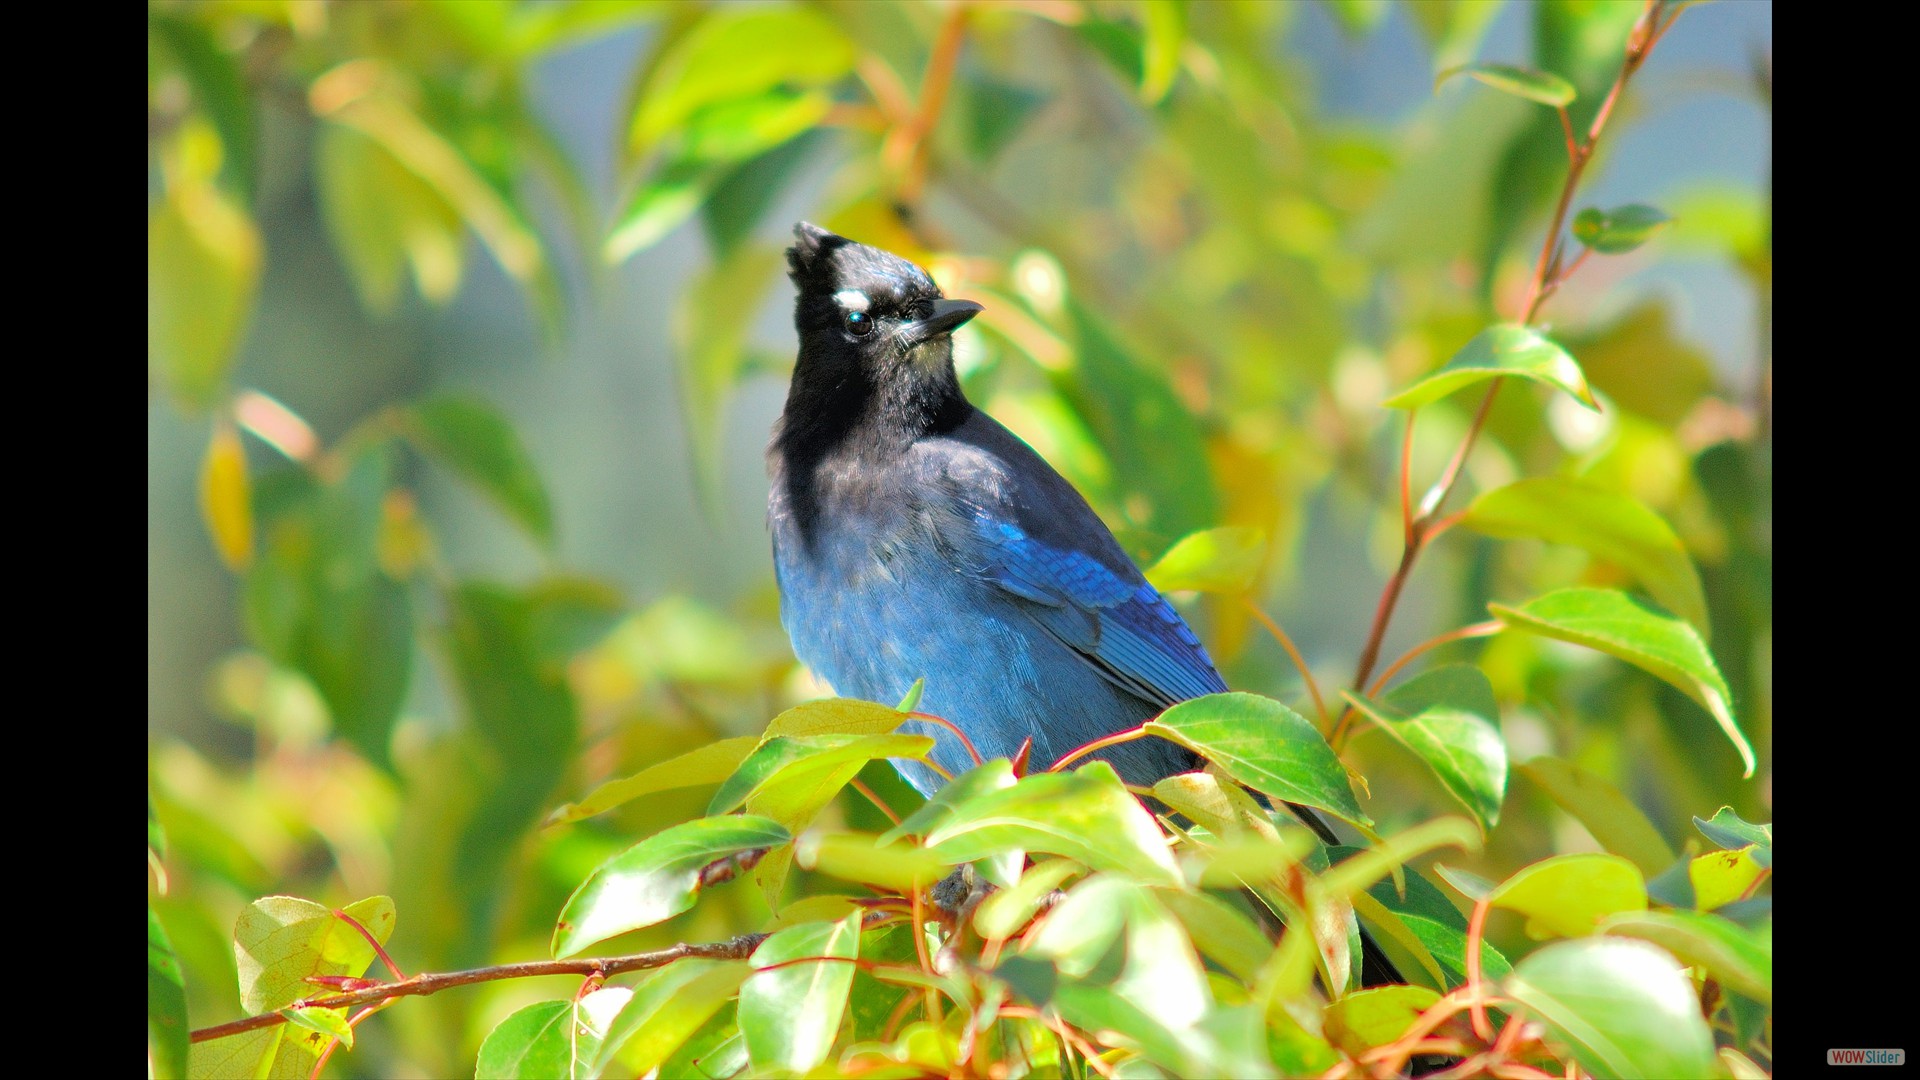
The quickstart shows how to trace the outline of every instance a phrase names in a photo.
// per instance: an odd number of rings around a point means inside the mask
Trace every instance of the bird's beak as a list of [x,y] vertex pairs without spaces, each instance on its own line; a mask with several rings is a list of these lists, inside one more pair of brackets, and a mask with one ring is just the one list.
[[911,348],[957,329],[983,310],[983,305],[969,300],[941,299],[932,302],[932,314],[927,318],[908,324],[902,328],[902,338],[907,347]]

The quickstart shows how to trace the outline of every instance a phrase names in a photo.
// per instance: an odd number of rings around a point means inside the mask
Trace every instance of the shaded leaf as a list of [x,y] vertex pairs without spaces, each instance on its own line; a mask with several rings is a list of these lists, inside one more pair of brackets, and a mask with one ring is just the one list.
[[1456,75],[1463,74],[1505,93],[1550,106],[1565,106],[1571,104],[1577,96],[1576,88],[1566,80],[1551,73],[1512,65],[1488,63],[1471,63],[1441,72],[1436,78],[1435,87]]
[[760,945],[750,960],[755,972],[740,988],[739,1025],[754,1072],[763,1074],[772,1070],[806,1072],[826,1061],[832,1050],[846,1010],[855,967],[846,961],[858,957],[862,912],[857,910],[838,922],[806,924],[777,932]]
[[1323,809],[1357,825],[1370,826],[1372,821],[1361,811],[1349,785],[1346,771],[1315,726],[1280,702],[1248,693],[1213,694],[1177,704],[1144,726],[1149,733],[1167,738],[1206,757],[1237,781],[1266,794],[1294,803]]
[[149,915],[148,989],[147,1006],[149,1063],[152,1076],[159,1080],[172,1080],[187,1074],[189,1058],[189,1027],[183,972],[162,923],[150,903]]
[[1548,945],[1524,959],[1502,983],[1502,991],[1524,1010],[1546,1023],[1554,1040],[1566,1044],[1581,1067],[1596,1078],[1653,1077],[1689,1078],[1716,1076],[1714,1045],[1691,982],[1669,954],[1645,942],[1599,937]]
[[389,738],[411,676],[414,625],[408,592],[382,570],[377,553],[391,477],[386,448],[376,443],[352,456],[338,480],[322,484],[304,470],[288,470],[262,477],[253,494],[261,544],[246,581],[244,601],[250,635],[267,657],[310,678],[325,702],[335,728],[373,762],[385,766],[389,759]]
[[1700,576],[1679,538],[1665,520],[1637,499],[1572,478],[1542,477],[1523,480],[1480,494],[1468,508],[1462,523],[1486,534],[1501,538],[1530,537],[1578,547],[1625,570],[1641,582],[1655,600],[1705,634],[1709,621]]
[[556,1077],[574,1078],[591,1076],[601,1051],[602,1037],[634,992],[624,987],[603,987],[578,1000],[536,1003],[518,1010],[494,1027],[479,1048],[475,1073],[477,1080],[549,1080]]
[[708,865],[741,852],[785,844],[792,838],[786,829],[770,819],[734,815],[699,819],[671,827],[625,850],[597,867],[568,899],[560,915],[552,943],[553,956],[563,959],[609,937],[665,920],[691,907],[700,886],[701,870]]
[[225,180],[243,204],[252,202],[257,178],[257,126],[253,111],[253,97],[233,56],[223,49],[208,26],[199,20],[160,10],[148,10],[149,31],[165,44],[187,79],[195,103],[207,116],[219,136]]
[[1587,247],[1601,254],[1616,254],[1628,252],[1640,246],[1673,220],[1669,215],[1653,207],[1640,204],[1631,204],[1603,211],[1597,208],[1585,208],[1576,215],[1572,223],[1572,231],[1576,239]]
[[1375,702],[1346,691],[1346,699],[1375,721],[1376,725],[1420,758],[1455,798],[1473,815],[1484,836],[1497,824],[1507,785],[1508,765],[1506,746],[1499,725],[1499,714],[1491,683],[1477,667],[1461,664],[1438,667],[1400,685]]
[[1467,386],[1496,377],[1521,377],[1564,390],[1590,409],[1599,409],[1578,363],[1563,348],[1533,328],[1512,324],[1503,324],[1487,328],[1464,345],[1446,365],[1383,402],[1386,407],[1412,409],[1439,399]]
[[1771,850],[1771,825],[1757,825],[1746,822],[1730,807],[1723,806],[1708,820],[1693,817],[1694,826],[1704,835],[1722,849],[1735,849],[1752,845],[1758,845]]
[[1581,823],[1606,851],[1630,859],[1648,878],[1657,875],[1676,858],[1665,839],[1634,803],[1607,780],[1569,761],[1550,757],[1537,757],[1519,766],[1518,770],[1542,788],[1555,803]]
[[402,429],[427,453],[470,482],[542,546],[551,549],[554,541],[551,504],[543,482],[512,424],[495,406],[473,395],[446,393],[414,403],[402,413]]
[[1746,777],[1752,775],[1757,764],[1751,746],[1732,713],[1730,692],[1700,634],[1689,624],[1647,603],[1615,590],[1574,588],[1562,590],[1539,597],[1518,608],[1492,603],[1488,608],[1507,626],[1594,648],[1635,664],[1685,692],[1712,714],[1743,759]]

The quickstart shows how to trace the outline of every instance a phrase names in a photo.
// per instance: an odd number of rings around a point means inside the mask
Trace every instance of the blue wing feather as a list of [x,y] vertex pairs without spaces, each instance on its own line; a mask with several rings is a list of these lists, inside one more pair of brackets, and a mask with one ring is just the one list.
[[1162,706],[1227,689],[1197,637],[1163,597],[1129,565],[1121,573],[1084,551],[1056,546],[1035,537],[1011,522],[993,519],[985,509],[975,509],[975,532],[992,556],[981,576],[1027,603],[1027,615],[1084,656],[1110,681],[1140,698]]

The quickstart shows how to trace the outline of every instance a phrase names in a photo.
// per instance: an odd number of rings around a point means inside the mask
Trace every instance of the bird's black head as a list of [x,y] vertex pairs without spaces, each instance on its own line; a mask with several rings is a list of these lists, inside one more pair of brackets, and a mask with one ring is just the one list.
[[794,228],[796,243],[786,252],[790,276],[797,288],[795,315],[800,350],[778,443],[791,444],[797,439],[834,444],[854,435],[892,445],[957,425],[970,412],[953,371],[951,333],[983,308],[976,302],[946,299],[925,271],[900,257],[801,222]]

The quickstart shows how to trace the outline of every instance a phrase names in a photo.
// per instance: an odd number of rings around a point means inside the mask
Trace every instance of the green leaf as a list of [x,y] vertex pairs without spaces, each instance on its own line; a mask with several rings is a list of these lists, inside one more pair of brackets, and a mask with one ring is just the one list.
[[812,830],[801,836],[795,844],[795,861],[801,868],[827,874],[842,880],[874,885],[897,890],[903,895],[925,890],[946,875],[951,864],[922,848],[902,843],[880,845],[874,837],[861,834]]
[[1522,377],[1564,390],[1590,409],[1600,411],[1578,363],[1560,346],[1536,330],[1515,324],[1500,324],[1484,330],[1462,347],[1446,365],[1382,403],[1387,407],[1408,409],[1420,407],[1472,384],[1499,377]]
[[1419,1018],[1420,1014],[1439,1000],[1439,994],[1425,987],[1401,985],[1365,989],[1348,994],[1328,1005],[1325,1013],[1326,1033],[1332,1043],[1353,1057],[1358,1057],[1373,1049],[1397,1041]]
[[838,922],[805,924],[779,931],[762,943],[750,959],[755,973],[740,987],[739,1024],[755,1074],[765,1074],[773,1070],[804,1073],[829,1059],[846,1010],[855,967],[847,962],[858,957],[862,911],[854,911]]
[[1456,75],[1463,74],[1503,92],[1548,106],[1563,107],[1572,103],[1577,95],[1576,88],[1568,81],[1554,74],[1511,65],[1486,63],[1471,63],[1443,71],[1436,77],[1435,88]]
[[1694,906],[1703,912],[1716,909],[1748,896],[1758,882],[1770,872],[1770,850],[1751,845],[1737,850],[1710,852],[1692,859],[1688,865],[1688,877],[1694,897]]
[[[189,1027],[183,973],[159,916],[149,904],[148,1039],[150,1071],[155,1080],[173,1080],[186,1074],[189,1060]],[[150,821],[150,835],[158,827]]]
[[806,8],[720,8],[709,13],[687,34],[671,41],[651,72],[630,125],[629,143],[638,155],[702,110],[721,102],[761,93],[779,86],[824,87],[850,72],[856,54],[853,45],[832,21]]
[[[1394,915],[1442,969],[1435,983],[1443,989],[1460,985],[1466,978],[1467,921],[1450,899],[1420,873],[1410,872],[1404,876],[1404,893],[1390,880],[1381,880],[1369,886],[1366,892],[1351,896],[1357,913],[1377,929],[1398,940],[1398,932],[1368,906],[1371,901]],[[1498,978],[1511,969],[1506,957],[1482,938],[1481,945],[1481,970],[1487,977]],[[1494,887],[1493,882],[1484,882],[1489,891]]]
[[246,581],[244,601],[250,635],[267,657],[308,677],[323,698],[335,728],[375,764],[388,765],[390,735],[409,683],[414,652],[412,603],[407,590],[384,571],[378,555],[390,478],[389,453],[377,443],[352,456],[340,478],[323,484],[304,470],[288,470],[262,477],[253,495],[261,545]]
[[1229,839],[1250,834],[1269,840],[1279,839],[1279,833],[1263,808],[1238,784],[1209,773],[1194,772],[1165,777],[1153,786],[1154,795],[1176,812],[1183,814],[1219,837]]
[[203,411],[216,405],[243,339],[252,312],[260,278],[262,240],[251,217],[209,184],[195,183],[174,190],[150,211],[148,233],[148,333],[150,374],[183,406]]
[[563,958],[610,937],[665,920],[691,907],[699,888],[702,868],[738,853],[785,844],[791,839],[789,832],[771,819],[743,816],[707,817],[671,827],[625,850],[598,866],[569,898],[561,913],[552,943],[554,957]]
[[954,807],[954,813],[925,835],[925,845],[953,863],[989,857],[1009,847],[1067,856],[1094,868],[1129,874],[1143,883],[1176,886],[1181,882],[1161,831],[1150,814],[1123,786],[1109,764],[1097,761],[1072,773],[1045,773],[1025,777],[1009,787],[988,791]]
[[1170,1027],[1186,1027],[1196,1022],[1212,1002],[1201,964],[1181,925],[1149,889],[1116,875],[1096,874],[1074,886],[1028,939],[1023,954],[1051,959],[1062,976],[1099,986],[1152,1012]]
[[806,702],[783,711],[770,722],[761,737],[762,744],[777,737],[836,735],[878,735],[891,733],[910,718],[902,709],[850,698],[830,698]]
[[976,71],[953,87],[962,117],[961,129],[965,136],[967,152],[976,164],[988,164],[1016,139],[1042,107],[1053,100],[1052,96],[1024,86],[999,80],[984,72]]
[[1468,508],[1462,523],[1498,538],[1530,537],[1580,548],[1631,573],[1659,603],[1704,633],[1709,625],[1705,597],[1697,569],[1672,527],[1638,499],[1571,478],[1544,477],[1523,480],[1479,495]]
[[1558,758],[1537,757],[1519,766],[1518,770],[1540,787],[1555,803],[1581,823],[1606,851],[1629,859],[1650,879],[1672,863],[1676,856],[1664,838],[1636,805],[1607,780],[1573,763]]
[[225,1080],[238,1076],[261,1078],[265,1080],[308,1080],[331,1037],[318,1032],[281,1023],[273,1027],[191,1044],[187,1075],[194,1080]]
[[1156,105],[1165,97],[1179,71],[1181,51],[1186,41],[1186,14],[1185,0],[1153,0],[1141,6],[1144,25],[1142,44],[1142,79],[1139,98],[1148,106]]
[[164,43],[185,76],[195,104],[207,115],[219,137],[223,173],[229,186],[243,204],[252,202],[257,179],[257,127],[253,110],[254,95],[250,93],[234,56],[221,47],[207,23],[158,10],[148,11],[149,31]]
[[1749,930],[1719,916],[1686,912],[1649,911],[1612,916],[1601,925],[1601,933],[1650,941],[1666,949],[1684,964],[1701,967],[1725,986],[1765,1004],[1772,1004],[1772,954],[1771,921],[1758,930]]
[[[416,92],[398,70],[389,67],[355,65],[339,68],[315,84],[311,95],[317,115],[358,131],[377,144],[436,193],[474,233],[508,276],[526,288],[538,314],[551,326],[559,316],[560,296],[551,263],[538,235],[513,197],[492,183],[486,174],[411,105]],[[333,78],[352,82],[352,86],[334,85]]]
[[1730,807],[1723,806],[1708,820],[1693,817],[1694,825],[1701,833],[1722,849],[1736,849],[1756,844],[1768,849],[1770,862],[1771,834],[1771,825],[1757,825],[1746,822]]
[[546,821],[549,826],[577,821],[603,813],[634,799],[667,790],[721,783],[730,776],[761,741],[759,736],[739,736],[709,744],[646,768],[639,773],[602,784],[577,803],[566,804],[556,809]]
[[636,1075],[647,1074],[669,1058],[733,997],[752,970],[746,962],[682,959],[654,972],[634,987],[632,996],[606,1028],[595,1072],[604,1074],[617,1058],[621,1072]]
[[1013,786],[1016,782],[1010,760],[996,757],[959,776],[952,783],[944,785],[896,826],[888,830],[877,839],[880,844],[889,844],[907,836],[927,836],[957,816],[961,809],[987,793]]
[[810,160],[833,138],[827,128],[815,127],[736,165],[710,189],[701,206],[702,225],[717,258],[726,258],[745,242]]
[[1242,526],[1228,526],[1189,534],[1175,543],[1145,574],[1150,583],[1163,592],[1190,590],[1231,594],[1245,593],[1250,589],[1265,559],[1267,537],[1262,529]]
[[923,759],[932,750],[933,740],[928,736],[897,734],[875,735],[832,735],[776,736],[759,744],[720,787],[707,808],[710,815],[726,813],[745,804],[750,812],[774,818],[790,829],[802,828],[870,761],[891,758]]
[[1070,366],[1055,363],[1047,372],[1059,393],[1096,437],[1111,461],[1122,497],[1128,500],[1134,524],[1163,536],[1178,536],[1213,525],[1221,519],[1221,494],[1207,455],[1206,435],[1192,409],[1178,396],[1163,372],[1148,365],[1088,309],[1070,300],[1066,303],[1075,349]]
[[1420,758],[1447,790],[1472,814],[1484,837],[1497,823],[1509,776],[1506,745],[1500,730],[1498,708],[1490,681],[1477,667],[1461,664],[1437,667],[1392,690],[1376,703],[1349,692],[1344,696],[1388,734]]
[[328,230],[364,306],[375,315],[388,316],[397,308],[403,271],[410,266],[421,296],[443,305],[458,292],[465,268],[465,230],[459,212],[435,189],[373,139],[355,129],[340,124],[322,124],[315,149],[316,188]]
[[1597,208],[1585,208],[1576,215],[1572,224],[1572,232],[1580,243],[1600,254],[1617,254],[1630,251],[1640,246],[1673,220],[1669,215],[1653,207],[1640,204],[1630,204],[1604,211]]
[[625,987],[604,987],[576,1001],[543,1002],[521,1008],[495,1026],[482,1043],[476,1060],[476,1080],[549,1080],[556,1077],[572,1078],[593,1076],[593,1066],[601,1052],[603,1035],[634,993]]
[[608,265],[616,265],[656,243],[693,215],[729,171],[729,162],[676,159],[665,164],[637,188],[618,216],[603,245],[602,258]]
[[199,475],[199,502],[202,516],[222,562],[234,571],[244,571],[251,562],[254,548],[254,524],[245,454],[237,430],[223,418],[217,418],[212,426],[209,444]]
[[1466,870],[1450,867],[1437,863],[1432,866],[1434,873],[1468,899],[1477,903],[1492,895],[1499,886],[1495,882]]
[[1152,895],[1181,923],[1195,948],[1205,957],[1250,986],[1256,981],[1265,960],[1274,947],[1264,933],[1240,910],[1214,895],[1199,891],[1156,889]]
[[725,404],[741,372],[751,321],[738,316],[741,311],[755,309],[784,264],[777,248],[746,243],[725,258],[719,260],[688,284],[675,310],[672,327],[682,408],[698,490],[709,509],[718,505],[721,486],[722,421]]
[[1689,624],[1645,602],[1615,590],[1576,588],[1561,590],[1533,600],[1519,608],[1490,603],[1492,613],[1510,627],[1593,648],[1626,660],[1679,688],[1709,711],[1740,754],[1749,778],[1757,767],[1754,752],[1732,713],[1731,694],[1700,634]]
[[287,1008],[279,1011],[289,1024],[317,1033],[332,1039],[338,1039],[346,1049],[352,1049],[354,1041],[353,1029],[348,1025],[346,1008],[325,1008],[309,1006],[298,1008]]
[[[322,990],[308,980],[311,975],[360,977],[377,956],[372,944],[356,929],[320,904],[294,897],[276,896],[253,901],[240,915],[233,935],[242,1005],[249,1016],[279,1009]],[[395,924],[395,909],[390,898],[379,896],[357,902],[342,909],[384,945]]]
[[1672,957],[1658,948],[1642,942],[1602,937],[1552,944],[1526,957],[1502,984],[1503,993],[1547,1025],[1554,1041],[1566,1044],[1581,1067],[1599,1080],[1633,1077],[1705,1078],[1717,1075],[1713,1040],[1689,979]]
[[402,413],[402,428],[421,448],[473,485],[546,549],[552,550],[554,543],[552,513],[548,494],[514,427],[500,411],[484,400],[472,395],[446,393],[416,403]]
[[1086,868],[1073,859],[1044,859],[1029,867],[1013,886],[993,891],[976,907],[973,918],[974,927],[986,939],[1002,939],[1010,937],[1027,924],[1037,912],[1044,898],[1075,874],[1083,872]]
[[1647,908],[1645,879],[1633,864],[1617,856],[1594,852],[1551,857],[1527,866],[1496,887],[1488,898],[1493,905],[1520,912],[1527,917],[1527,934],[1538,941],[1550,936],[1579,937],[1595,933],[1601,920],[1621,912],[1642,912]]
[[1371,820],[1360,809],[1352,793],[1345,770],[1318,730],[1299,714],[1276,701],[1249,693],[1213,694],[1179,703],[1143,726],[1149,733],[1164,737],[1203,755],[1240,783],[1285,801],[1323,809],[1357,825],[1371,827]]

